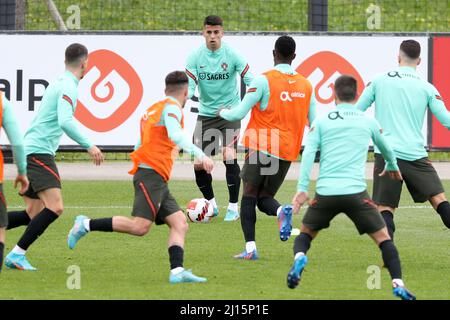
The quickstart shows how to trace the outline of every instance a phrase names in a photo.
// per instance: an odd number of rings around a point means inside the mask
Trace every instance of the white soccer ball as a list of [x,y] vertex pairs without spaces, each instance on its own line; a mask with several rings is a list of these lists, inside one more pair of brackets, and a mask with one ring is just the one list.
[[209,201],[203,198],[194,199],[189,202],[187,206],[187,215],[190,221],[196,223],[207,223],[211,221],[214,213],[213,208]]

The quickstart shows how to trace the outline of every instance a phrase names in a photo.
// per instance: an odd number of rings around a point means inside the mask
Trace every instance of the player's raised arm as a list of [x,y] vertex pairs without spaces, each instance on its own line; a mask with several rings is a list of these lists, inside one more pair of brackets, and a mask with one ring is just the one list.
[[450,130],[450,111],[448,111],[443,100],[443,99],[437,90],[437,89],[432,86],[432,90],[430,90],[429,98],[429,102],[428,104],[431,111],[436,117],[440,123],[448,129]]
[[370,119],[370,122],[372,134],[372,139],[374,143],[379,149],[386,163],[385,169],[383,171],[379,176],[384,176],[387,172],[391,178],[395,180],[402,180],[402,176],[399,169],[394,151],[386,140],[383,136],[383,132],[378,122],[374,119]]
[[228,121],[234,121],[243,119],[252,108],[260,101],[261,101],[265,93],[269,91],[267,78],[263,76],[257,78],[251,83],[250,87],[247,92],[240,104],[236,107],[231,109],[223,109],[219,110],[219,116]]
[[375,100],[375,79],[373,82],[369,82],[368,84],[359,98],[357,103],[356,104],[357,109],[362,110],[360,111],[365,111],[372,105]]

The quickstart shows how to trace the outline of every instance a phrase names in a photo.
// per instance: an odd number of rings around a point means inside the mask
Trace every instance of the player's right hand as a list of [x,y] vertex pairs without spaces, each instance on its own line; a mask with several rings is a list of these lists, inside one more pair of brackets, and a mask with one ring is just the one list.
[[206,156],[204,156],[201,161],[203,168],[208,174],[213,170],[214,164],[213,160]]
[[391,179],[395,180],[402,181],[403,179],[401,172],[399,170],[395,171],[391,171],[383,170],[383,172],[379,174],[380,177],[384,177],[387,173]]
[[17,185],[20,184],[19,195],[23,195],[27,190],[29,186],[29,181],[26,175],[17,175],[17,176],[14,182],[14,188],[17,188]]
[[104,160],[104,156],[100,149],[96,146],[95,145],[93,146],[87,150],[93,161],[95,165],[100,165]]
[[293,211],[294,214],[298,214],[299,211],[301,207],[309,198],[309,197],[307,192],[297,192],[292,201]]

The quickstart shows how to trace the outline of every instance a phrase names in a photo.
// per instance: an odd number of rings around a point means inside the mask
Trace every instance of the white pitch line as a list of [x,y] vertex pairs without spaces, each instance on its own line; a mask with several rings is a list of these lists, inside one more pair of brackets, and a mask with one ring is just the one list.
[[[133,207],[131,206],[66,206],[63,208],[68,209],[130,209]],[[432,207],[423,205],[424,206],[401,206],[396,209],[432,209]],[[12,206],[8,206],[8,208],[15,209],[20,208],[24,208],[23,206],[11,205]],[[302,207],[302,209],[307,209],[304,207]],[[227,208],[226,206],[222,208]]]

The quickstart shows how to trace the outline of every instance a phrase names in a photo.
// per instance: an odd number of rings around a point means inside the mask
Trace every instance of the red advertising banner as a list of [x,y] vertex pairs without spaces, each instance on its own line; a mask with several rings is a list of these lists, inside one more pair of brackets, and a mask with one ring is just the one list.
[[[441,96],[446,103],[446,106],[450,111],[450,37],[446,37],[435,37],[433,40],[433,77],[432,82],[441,94]],[[433,115],[432,124],[432,136],[431,147],[436,148],[450,148],[450,131],[440,124]]]

